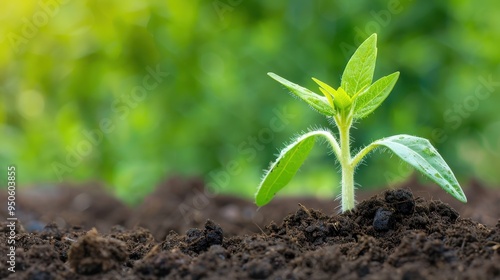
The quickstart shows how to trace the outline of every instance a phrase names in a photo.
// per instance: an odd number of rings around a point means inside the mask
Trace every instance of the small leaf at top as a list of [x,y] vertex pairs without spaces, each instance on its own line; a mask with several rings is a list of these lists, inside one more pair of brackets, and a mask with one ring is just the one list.
[[324,88],[320,88],[320,90],[324,95],[327,99],[331,107],[334,108],[335,106],[333,102],[333,98],[332,94],[325,90],[322,89]]
[[341,87],[337,90],[325,83],[315,78],[311,78],[320,86],[320,91],[326,96],[331,95],[329,96],[333,96],[333,103],[335,106],[335,108],[344,109],[350,106],[352,102],[350,97],[347,94]]
[[377,52],[376,42],[378,36],[374,33],[361,44],[350,59],[343,73],[342,78],[341,85],[350,97],[354,95],[364,88],[369,86],[372,81],[375,67]]
[[352,105],[352,100],[342,87],[339,87],[336,93],[334,100],[333,100],[335,105],[340,108],[343,109],[347,108]]
[[293,177],[307,157],[314,145],[316,137],[314,134],[309,136],[302,136],[281,151],[280,155],[267,172],[259,187],[255,197],[255,202],[259,207],[269,203],[277,192],[283,188]]
[[330,105],[326,97],[321,96],[305,88],[291,82],[273,73],[268,73],[269,76],[280,83],[286,87],[296,96],[300,98],[310,105],[314,109],[323,114],[327,116],[332,116],[334,113],[334,109]]
[[428,140],[423,138],[403,134],[389,137],[376,141],[371,145],[380,146],[384,146],[390,149],[395,154],[403,160],[414,167],[426,176],[439,185],[447,192],[457,199],[462,202],[468,202],[463,191],[450,168],[441,156]]
[[374,83],[368,88],[357,95],[354,96],[354,119],[360,119],[365,117],[371,113],[383,103],[392,90],[399,77],[399,71],[389,75],[381,78]]

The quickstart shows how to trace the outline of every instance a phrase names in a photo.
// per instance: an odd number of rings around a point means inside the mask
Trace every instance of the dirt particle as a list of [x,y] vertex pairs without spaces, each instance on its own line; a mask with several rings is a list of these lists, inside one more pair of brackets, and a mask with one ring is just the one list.
[[418,269],[410,269],[412,270],[408,270],[403,273],[402,280],[425,280],[425,277],[422,276]]
[[333,228],[328,226],[322,221],[317,221],[317,222],[305,228],[304,234],[309,241],[315,244],[319,244],[324,243],[325,239],[330,235],[333,230]]
[[456,221],[459,217],[459,213],[447,204],[437,201],[432,201],[429,206],[429,210],[432,212],[434,211],[443,218],[452,222]]
[[385,192],[385,201],[391,205],[395,210],[401,214],[405,215],[409,215],[413,214],[415,207],[415,202],[412,194],[410,191],[403,189],[389,191]]
[[170,252],[164,251],[160,251],[158,247],[155,247],[150,254],[149,254],[143,259],[135,263],[134,270],[139,274],[143,276],[149,276],[164,277],[174,272],[181,274],[181,275],[186,273],[188,269],[188,266],[191,260],[190,257],[183,253],[178,250],[171,250]]
[[47,239],[52,239],[61,240],[62,234],[58,227],[55,223],[49,223],[42,229],[41,234],[40,234],[42,238]]
[[261,260],[253,260],[248,263],[244,265],[244,269],[248,271],[248,276],[253,279],[265,279],[271,275],[272,271],[272,266],[269,262]]
[[70,248],[68,258],[70,266],[77,274],[91,275],[108,271],[119,267],[121,263],[125,261],[127,257],[126,250],[126,246],[123,242],[113,238],[107,238],[98,236],[97,230],[92,229],[85,235],[77,240]]
[[229,259],[229,254],[226,249],[219,245],[213,245],[205,252],[200,253],[198,256],[193,258],[193,260],[189,266],[189,271],[191,275],[191,279],[203,279],[208,278],[205,276],[212,274],[213,279],[220,279],[231,278],[233,277],[228,277],[227,262],[230,258]]
[[50,280],[55,279],[57,278],[53,277],[51,273],[47,271],[32,270],[34,271],[28,271],[28,279],[33,280]]
[[221,227],[210,220],[206,221],[204,230],[196,229],[197,228],[190,229],[186,232],[186,236],[185,241],[189,250],[198,253],[205,251],[212,245],[221,245],[223,241],[223,231]]

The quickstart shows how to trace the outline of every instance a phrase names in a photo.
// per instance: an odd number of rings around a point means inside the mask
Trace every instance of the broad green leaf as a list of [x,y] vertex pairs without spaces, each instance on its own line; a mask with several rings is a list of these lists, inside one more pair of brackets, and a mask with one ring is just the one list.
[[368,88],[362,92],[358,95],[354,97],[354,118],[359,119],[366,117],[368,115],[381,105],[384,100],[385,100],[392,90],[399,77],[399,71],[389,75],[381,78],[374,83]]
[[466,196],[463,191],[450,168],[441,156],[428,140],[423,138],[407,135],[397,135],[375,141],[372,145],[379,146],[384,146],[388,148],[403,160],[414,167],[433,181],[439,185],[447,192],[460,201],[467,202]]
[[276,161],[270,167],[260,185],[256,194],[255,201],[259,207],[268,203],[274,196],[281,189],[292,179],[310,152],[314,145],[316,137],[315,135],[303,135],[284,149],[280,154]]
[[353,96],[354,95],[364,88],[370,86],[373,78],[374,70],[376,61],[377,51],[376,43],[377,39],[377,35],[374,33],[361,44],[350,59],[342,75],[341,87],[346,91],[349,96]]
[[313,108],[319,112],[327,116],[332,116],[334,113],[334,109],[330,105],[326,97],[321,96],[309,90],[291,82],[273,73],[268,73],[269,76],[285,86],[295,95],[303,100],[307,103]]

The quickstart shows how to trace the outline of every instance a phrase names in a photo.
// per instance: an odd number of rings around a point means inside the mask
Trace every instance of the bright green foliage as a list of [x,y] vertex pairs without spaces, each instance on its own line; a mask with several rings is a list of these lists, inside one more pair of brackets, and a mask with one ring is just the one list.
[[346,67],[342,76],[341,87],[345,89],[350,96],[352,96],[371,84],[373,77],[376,61],[377,52],[376,43],[377,36],[374,34],[364,41],[353,55]]
[[307,157],[314,145],[315,141],[315,136],[304,135],[282,150],[279,157],[272,165],[266,175],[265,181],[270,187],[263,188],[263,190],[256,195],[256,205],[261,206],[267,204],[279,190],[283,188],[293,177]]
[[339,110],[344,110],[348,108],[352,103],[352,100],[346,92],[341,87],[337,90],[333,89],[332,87],[325,83],[315,78],[311,78],[320,86],[320,91],[326,96],[330,103],[331,107],[341,109]]
[[399,76],[399,71],[389,75],[381,78],[374,83],[368,88],[357,95],[356,100],[356,104],[354,110],[354,118],[358,118],[360,119],[365,117],[374,111],[378,107],[379,107],[389,94],[392,90]]
[[331,132],[323,131],[312,131],[303,135],[282,151],[278,159],[271,165],[259,187],[256,196],[256,204],[261,206],[269,202],[275,194],[289,182],[306,158],[313,146],[316,135],[321,135],[326,137],[339,161],[342,168],[342,212],[354,208],[354,170],[366,155],[372,150],[380,146],[386,147],[399,157],[435,182],[451,195],[462,202],[466,202],[466,198],[458,182],[447,164],[427,139],[406,135],[398,135],[378,140],[359,151],[355,156],[351,157],[350,140],[349,132],[354,119],[361,119],[373,112],[387,97],[393,88],[399,76],[399,71],[381,78],[372,84],[377,51],[375,33],[361,44],[349,61],[342,77],[341,85],[337,90],[316,78],[312,78],[320,87],[323,97],[284,79],[273,73],[268,73],[271,77],[289,88],[294,94],[328,117],[333,119],[339,131],[339,142]]
[[273,73],[268,73],[268,75],[288,88],[291,92],[293,94],[300,98],[310,105],[312,108],[325,115],[334,115],[334,110],[333,106],[330,106],[326,98],[318,95],[307,89],[293,83]]
[[453,173],[451,171],[448,165],[437,151],[430,143],[427,139],[408,135],[397,135],[375,141],[372,145],[375,146],[384,146],[388,148],[396,155],[406,162],[414,167],[433,181],[439,185],[450,194],[457,199],[463,202],[467,201],[465,196]]

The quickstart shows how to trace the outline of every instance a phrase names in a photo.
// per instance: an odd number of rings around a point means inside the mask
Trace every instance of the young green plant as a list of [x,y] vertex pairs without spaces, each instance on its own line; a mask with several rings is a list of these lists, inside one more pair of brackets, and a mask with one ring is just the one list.
[[447,192],[460,201],[466,202],[466,198],[464,193],[451,170],[438,152],[427,139],[404,134],[389,137],[377,140],[363,148],[351,157],[350,129],[354,121],[365,118],[377,108],[387,97],[393,88],[399,76],[399,71],[385,76],[372,83],[377,53],[376,43],[377,37],[374,33],[360,45],[348,62],[342,76],[340,87],[336,89],[317,79],[312,78],[319,86],[322,96],[289,81],[273,73],[267,74],[286,87],[295,95],[307,103],[314,109],[332,119],[338,130],[338,138],[327,130],[314,130],[300,136],[281,151],[277,159],[266,172],[256,194],[255,201],[258,206],[262,206],[268,203],[280,189],[288,183],[299,169],[313,147],[318,137],[324,137],[330,145],[341,166],[341,202],[342,212],[353,209],[355,205],[354,192],[354,173],[356,168],[369,152],[379,147],[384,147],[415,168],[440,186]]

